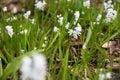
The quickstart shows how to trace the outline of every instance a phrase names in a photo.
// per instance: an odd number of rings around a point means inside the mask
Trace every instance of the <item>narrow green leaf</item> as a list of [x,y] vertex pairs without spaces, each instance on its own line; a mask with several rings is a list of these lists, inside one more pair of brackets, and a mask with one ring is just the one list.
[[69,47],[66,52],[65,58],[64,59],[64,63],[63,64],[65,65],[62,66],[64,70],[63,71],[63,79],[61,80],[67,80],[67,71],[68,61],[69,49]]
[[90,40],[92,34],[92,30],[91,27],[89,27],[86,40],[85,41],[84,45],[86,46]]
[[99,44],[96,44],[96,48],[101,52],[101,54],[108,58],[108,55],[105,50],[101,48]]
[[109,37],[105,40],[101,42],[100,46],[101,46],[106,42],[114,38],[119,34],[120,34],[120,31],[117,31],[119,32],[115,32],[112,36],[111,34],[111,37]]
[[7,65],[8,63],[8,62],[5,57],[0,50],[0,58],[4,60]]
[[53,39],[47,49],[48,50],[53,44],[56,40],[60,33],[59,31],[58,31]]
[[19,57],[13,61],[13,62],[8,64],[4,71],[2,76],[1,76],[0,80],[6,80],[9,75],[13,72],[17,71],[20,67],[21,63],[21,60],[22,56]]

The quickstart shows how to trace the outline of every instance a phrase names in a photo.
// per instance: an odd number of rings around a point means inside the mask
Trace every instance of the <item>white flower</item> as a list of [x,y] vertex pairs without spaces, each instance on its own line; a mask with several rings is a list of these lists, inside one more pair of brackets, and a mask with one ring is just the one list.
[[106,76],[109,80],[111,77],[111,72],[107,72],[109,73],[106,73]]
[[86,45],[84,45],[83,44],[82,49],[86,49]]
[[85,13],[86,12],[82,11],[81,14],[84,15]]
[[35,23],[35,19],[30,19],[31,23],[34,24]]
[[68,22],[65,27],[67,30],[69,28],[70,24],[69,22]]
[[20,30],[20,34],[27,34],[28,30],[26,29],[21,31]]
[[7,12],[7,8],[6,5],[3,9],[4,12]]
[[73,37],[76,39],[78,39],[78,36],[80,36],[82,29],[80,24],[78,23],[73,32]]
[[108,0],[107,2],[108,4],[112,4],[112,0]]
[[22,60],[22,65],[20,69],[21,73],[22,73],[21,78],[23,80],[28,80],[26,79],[30,76],[31,72],[32,60],[28,57],[24,57]]
[[52,31],[56,32],[60,29],[55,26],[54,27],[54,30]]
[[97,80],[104,80],[112,78],[111,77],[111,72],[109,72],[105,73],[106,70],[101,68],[100,71],[99,75],[99,79]]
[[112,1],[110,0],[104,3],[105,10],[110,9],[108,8],[113,8]]
[[73,10],[69,9],[67,10],[72,13],[73,13]]
[[107,14],[106,17],[111,17],[109,18],[115,19],[117,15],[117,11],[112,9],[113,8],[111,8],[107,10]]
[[46,4],[47,3],[43,0],[43,2],[39,1],[35,4],[35,7],[38,8],[38,9],[43,11]]
[[34,67],[35,69],[39,70],[40,68],[41,72],[43,68],[43,72],[47,73],[46,72],[46,66],[47,68],[46,64],[47,66],[46,59],[42,54],[35,54],[37,53],[33,54]]
[[102,17],[101,13],[100,15],[99,13],[96,19],[96,22],[98,25]]
[[108,1],[104,3],[104,5],[106,13],[106,18],[105,19],[106,23],[111,22],[111,20],[114,20],[117,16],[117,11],[113,9],[113,7],[112,0],[108,0]]
[[103,74],[99,74],[99,80],[104,80],[105,79],[105,75]]
[[58,22],[60,25],[61,27],[63,24],[63,22],[64,18],[60,15],[62,14],[58,15],[57,14]]
[[42,45],[43,49],[46,45],[44,42]]
[[76,39],[78,39],[79,34],[77,33],[79,32],[73,31],[73,37]]
[[28,19],[31,13],[31,11],[26,11],[28,12],[24,13],[23,17],[24,15],[24,18]]
[[63,15],[60,14],[56,16],[58,17],[57,18],[61,17]]
[[45,80],[46,75],[47,71],[46,68],[47,70],[47,65],[46,58],[41,54],[34,54],[33,57],[33,65],[34,63],[33,68],[32,74],[33,80]]
[[79,11],[75,11],[74,15],[75,17],[74,26],[76,24],[80,16],[80,12]]
[[107,10],[106,19],[105,18],[106,22],[111,22],[109,21],[114,20],[117,16],[117,11],[112,9],[113,8],[110,8]]
[[44,37],[44,40],[47,40],[47,37]]
[[80,12],[79,11],[75,11],[74,16],[75,16],[75,20],[78,20],[80,16]]
[[17,20],[17,17],[14,16],[5,20],[8,21],[6,22],[11,21]]
[[36,48],[38,47],[34,47],[34,50],[38,49]]
[[47,64],[46,59],[42,54],[34,53],[32,56],[32,58],[27,57],[23,57],[21,69],[20,69],[22,76],[21,74],[21,79],[24,80],[45,80],[46,78],[47,68]]
[[76,25],[77,21],[76,19],[73,24]]
[[83,6],[89,8],[90,8],[90,0],[86,0],[88,1],[83,2]]
[[24,54],[24,50],[22,49],[19,51],[23,54]]
[[73,29],[75,30],[69,29],[68,33],[70,34],[68,35],[72,35],[75,39],[78,39],[78,36],[80,36],[82,29],[81,25],[78,23],[76,27]]
[[17,13],[17,8],[15,6],[12,11],[13,13]]
[[73,30],[71,29],[70,28],[68,32],[70,36],[71,35],[73,34]]
[[14,34],[12,26],[9,26],[9,25],[5,27],[7,31],[9,36],[12,38],[13,34]]
[[109,72],[105,74],[101,73],[99,75],[99,80],[104,80],[112,78],[111,77],[111,73]]
[[99,13],[96,19],[96,20],[98,23],[101,19],[102,15],[100,14]]
[[82,31],[82,28],[80,24],[78,23],[76,27],[75,26],[75,31],[79,33]]

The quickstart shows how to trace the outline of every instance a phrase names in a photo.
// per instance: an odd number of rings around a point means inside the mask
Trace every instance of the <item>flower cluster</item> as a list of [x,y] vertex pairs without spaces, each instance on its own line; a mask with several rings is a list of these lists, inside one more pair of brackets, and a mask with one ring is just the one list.
[[75,39],[78,39],[78,36],[80,36],[82,29],[81,25],[78,23],[76,27],[73,29],[69,29],[68,33],[70,34],[68,35],[72,35]]
[[6,5],[3,9],[4,12],[7,12],[7,8]]
[[[69,36],[73,36],[75,39],[78,39],[78,36],[80,36],[82,29],[81,25],[78,23],[78,21],[80,17],[80,12],[79,11],[76,11],[74,12],[74,21],[73,24],[71,24],[72,25],[76,26],[74,29],[70,29],[70,22],[67,22],[65,26],[65,29],[67,29],[68,31]],[[58,22],[61,27],[63,24],[64,17],[61,14],[60,15],[57,15],[57,18],[58,18]],[[52,31],[57,32],[59,29],[58,27],[54,26],[54,30]],[[77,26],[76,25],[77,25]]]
[[112,1],[113,0],[108,0],[108,1],[104,3],[105,10],[110,9],[108,8],[113,8]]
[[[26,19],[28,19],[31,14],[31,11],[26,11],[28,12],[24,13],[23,17]],[[29,20],[33,25],[35,23],[35,19],[33,18],[34,19],[29,19]]]
[[33,18],[34,19],[30,19],[30,22],[33,24],[35,24],[35,19]]
[[14,17],[8,18],[6,20],[7,22],[17,20],[17,17],[13,16]]
[[24,54],[25,50],[21,49],[20,52],[22,54]]
[[43,11],[45,6],[47,3],[43,0],[43,2],[39,1],[35,1],[36,4],[34,6],[38,9]]
[[79,11],[75,11],[74,14],[75,19],[74,20],[74,24],[73,22],[74,26],[77,25],[74,29],[69,29],[70,23],[68,22],[65,27],[66,27],[67,30],[68,28],[68,33],[69,35],[75,37],[73,38],[78,39],[78,36],[80,36],[82,29],[81,25],[78,23],[77,24],[79,17],[80,19],[80,12]]
[[86,49],[86,44],[83,44],[82,49]]
[[46,59],[42,54],[34,53],[32,56],[32,58],[28,57],[23,57],[22,61],[22,65],[20,70],[22,75],[21,74],[21,79],[24,80],[45,80],[45,79],[47,72],[47,64]]
[[56,32],[60,29],[55,26],[54,27],[54,30],[52,31]]
[[79,11],[75,11],[74,15],[75,17],[74,26],[76,24],[80,16],[80,12]]
[[73,10],[69,8],[68,11],[71,13],[73,13]]
[[67,24],[65,26],[66,29],[69,29],[70,23],[71,22],[67,22]]
[[63,21],[64,19],[61,14],[59,15],[57,15],[59,25],[62,26],[63,25]]
[[23,14],[25,15],[23,15],[25,19],[28,19],[31,13],[31,11],[27,11],[27,12]]
[[12,11],[13,13],[17,13],[18,11],[17,12],[17,7],[14,7]]
[[28,30],[26,29],[21,31],[20,30],[20,34],[27,34]]
[[108,23],[109,21],[110,23],[112,19],[113,21],[117,16],[117,11],[113,9],[114,7],[112,4],[112,0],[108,0],[108,1],[104,3],[104,5],[106,12],[106,17],[105,21]]
[[99,13],[96,19],[96,24],[100,24],[99,23],[102,17],[101,13],[100,15]]
[[12,38],[13,34],[14,34],[12,26],[9,26],[9,25],[5,27],[7,31],[9,36]]
[[[64,19],[62,15],[60,14],[61,15],[57,15],[59,25],[62,26],[63,25],[63,21]],[[60,29],[56,26],[55,25],[53,31],[56,32]]]
[[46,47],[47,42],[48,44],[47,37],[44,37],[44,43],[42,44],[42,48]]
[[85,0],[87,1],[83,2],[83,6],[89,8],[90,8],[90,0]]
[[105,73],[105,69],[100,69],[99,79],[97,80],[104,80],[112,78],[111,77],[111,72]]

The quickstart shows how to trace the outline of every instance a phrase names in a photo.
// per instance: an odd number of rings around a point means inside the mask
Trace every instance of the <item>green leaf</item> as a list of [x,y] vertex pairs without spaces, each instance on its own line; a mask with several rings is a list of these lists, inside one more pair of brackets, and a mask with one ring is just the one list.
[[48,50],[53,44],[56,40],[60,33],[59,31],[58,31],[53,39],[47,49]]
[[92,30],[91,27],[89,27],[86,40],[85,41],[84,45],[86,46],[90,40],[92,34]]
[[0,58],[4,60],[7,65],[8,63],[8,62],[2,52],[0,50]]
[[63,66],[63,79],[61,80],[67,80],[67,74],[68,72],[67,71],[68,61],[69,49],[69,47],[66,52],[65,59],[64,57],[64,62],[62,68]]
[[96,47],[100,52],[100,53],[106,57],[106,58],[110,58],[109,57],[105,50],[101,48],[99,44],[96,43]]
[[6,80],[9,75],[13,72],[15,72],[20,68],[22,56],[21,56],[17,58],[13,61],[14,62],[9,63],[5,69],[2,76],[1,76],[0,80]]
[[112,35],[103,41],[101,42],[100,46],[101,46],[106,42],[114,38],[119,34],[120,34],[120,31],[116,32]]

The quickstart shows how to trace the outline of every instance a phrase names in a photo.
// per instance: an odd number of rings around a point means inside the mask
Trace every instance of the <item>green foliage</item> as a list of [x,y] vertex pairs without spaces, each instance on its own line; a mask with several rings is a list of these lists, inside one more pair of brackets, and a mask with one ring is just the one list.
[[[32,12],[31,19],[34,17],[35,21],[33,25],[28,17],[26,20],[23,16],[24,13],[16,15],[14,16],[18,19],[11,21],[7,21],[6,19],[14,17],[12,13],[8,16],[7,12],[2,12],[2,17],[0,25],[0,80],[7,80],[10,76],[13,80],[17,80],[20,78],[20,74],[19,70],[21,66],[23,56],[31,56],[34,51],[41,52],[47,57],[48,63],[48,71],[47,80],[85,80],[85,71],[86,69],[87,78],[88,76],[90,80],[97,80],[98,78],[99,72],[95,72],[94,69],[91,69],[91,64],[95,63],[94,68],[99,70],[100,68],[104,68],[105,66],[105,59],[110,59],[112,63],[113,58],[112,60],[107,53],[108,50],[105,50],[102,46],[104,43],[114,39],[116,36],[120,34],[120,15],[118,12],[117,18],[109,23],[107,25],[104,20],[105,16],[103,12],[104,8],[103,7],[103,3],[100,10],[95,9],[97,5],[92,6],[88,9],[85,7],[83,5],[84,0],[72,0],[68,2],[69,1],[63,0],[58,0],[58,3],[55,3],[56,0],[46,0],[47,5],[46,6],[44,11],[40,11],[40,10],[34,8],[34,0],[27,0],[27,1],[24,5],[26,6],[26,10],[31,10]],[[70,24],[69,28],[74,29],[76,25],[73,24],[75,20],[74,18],[74,14],[75,10],[80,12],[80,17],[77,22],[78,24],[79,22],[82,28],[82,31],[78,39],[74,39],[73,37],[68,34],[68,31],[65,27],[68,21]],[[12,37],[12,39],[8,34],[6,28],[4,28],[8,25],[13,27],[13,29],[14,33]],[[58,15],[61,14],[64,18],[62,27],[59,25],[57,15]],[[100,24],[94,24],[96,20],[96,18],[99,13],[103,14],[101,21],[100,19]],[[115,2],[114,2],[116,10],[119,12],[119,3]],[[53,31],[54,27],[54,26],[58,26],[56,27],[60,29],[56,32]],[[21,34],[20,32],[24,30],[28,30],[26,34]],[[80,47],[84,45],[87,47],[84,50],[82,47]],[[45,37],[47,37],[46,41]],[[45,44],[44,48],[43,44]],[[84,14],[81,13],[84,12]],[[24,50],[24,52],[21,51]]]

